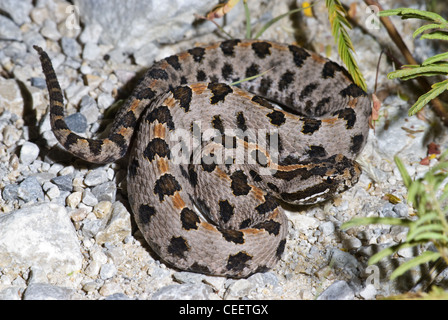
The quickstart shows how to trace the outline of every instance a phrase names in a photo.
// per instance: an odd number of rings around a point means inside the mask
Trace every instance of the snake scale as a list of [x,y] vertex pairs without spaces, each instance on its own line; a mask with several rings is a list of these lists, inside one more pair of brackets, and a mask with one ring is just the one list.
[[[121,158],[130,150],[128,173],[128,198],[137,224],[148,243],[163,261],[179,269],[208,274],[232,277],[243,277],[272,268],[281,257],[285,247],[288,221],[278,200],[297,205],[313,204],[324,201],[354,185],[358,180],[361,170],[355,159],[366,143],[371,105],[368,95],[353,82],[345,69],[333,62],[298,46],[258,40],[229,40],[202,47],[197,47],[161,60],[149,68],[117,114],[106,139],[86,139],[72,132],[65,123],[63,95],[49,57],[41,48],[37,47],[50,96],[50,114],[52,130],[63,147],[78,157],[93,163],[109,163]],[[264,72],[263,75],[236,85],[229,84]],[[272,105],[273,101],[281,105],[281,109]]]

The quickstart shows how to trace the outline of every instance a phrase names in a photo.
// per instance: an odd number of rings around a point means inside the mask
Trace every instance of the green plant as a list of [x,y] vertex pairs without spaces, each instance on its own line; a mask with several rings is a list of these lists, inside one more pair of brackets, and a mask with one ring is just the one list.
[[364,77],[360,71],[356,61],[353,55],[354,48],[346,28],[351,29],[351,26],[345,17],[347,14],[339,0],[326,0],[326,4],[328,11],[333,36],[338,45],[338,52],[354,81],[357,85],[366,92],[367,88]]
[[447,220],[448,210],[448,150],[440,156],[439,163],[433,167],[425,174],[423,178],[412,180],[400,159],[395,156],[395,162],[402,176],[404,184],[408,190],[408,203],[412,205],[416,211],[416,219],[406,219],[382,217],[377,217],[355,218],[341,226],[345,229],[355,226],[373,224],[396,225],[408,228],[406,240],[402,243],[386,248],[372,256],[369,260],[369,264],[375,264],[385,257],[393,254],[401,249],[406,248],[426,245],[432,243],[437,251],[426,250],[418,256],[400,265],[391,275],[392,280],[411,269],[422,264],[435,261],[441,258],[448,265],[448,224]]
[[[421,39],[448,40],[448,21],[436,13],[414,9],[402,8],[380,11],[378,15],[382,17],[396,15],[402,17],[402,19],[409,19],[414,18],[430,22],[418,28],[413,34],[414,39],[421,34]],[[389,73],[387,78],[392,79],[399,78],[403,80],[407,80],[422,76],[428,77],[431,76],[448,76],[448,51],[429,58],[422,62],[421,65],[404,65],[401,69]],[[426,93],[420,96],[409,111],[409,115],[413,115],[423,108],[427,104],[432,100],[448,89],[448,78],[432,85],[430,90]]]

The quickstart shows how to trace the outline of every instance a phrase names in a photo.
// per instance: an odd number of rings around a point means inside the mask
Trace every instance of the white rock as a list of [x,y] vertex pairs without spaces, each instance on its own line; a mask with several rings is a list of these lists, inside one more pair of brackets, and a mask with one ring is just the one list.
[[73,292],[73,290],[66,288],[52,285],[48,284],[37,283],[29,285],[24,294],[24,300],[65,300],[70,299]]
[[60,195],[60,191],[58,187],[54,184],[48,181],[44,183],[44,184],[42,187],[45,192],[45,193],[49,198],[51,200],[58,198]]
[[[110,44],[133,52],[139,49],[150,41],[156,41],[161,43],[174,42],[178,40],[183,40],[187,37],[191,37],[200,32],[209,32],[217,28],[212,24],[205,24],[187,35],[188,31],[192,30],[191,25],[194,20],[194,13],[204,13],[213,8],[214,4],[208,1],[196,0],[183,1],[185,0],[160,1],[150,0],[142,2],[138,0],[129,0],[125,2],[118,0],[99,0],[93,2],[89,0],[75,0],[74,4],[78,7],[83,21],[89,28],[82,33],[80,39],[82,43],[99,42],[105,44]],[[102,32],[98,25],[102,27]]]
[[354,293],[353,291],[346,282],[342,280],[337,280],[339,281],[336,281],[332,284],[324,291],[320,294],[317,300],[353,300],[354,298]]
[[252,282],[246,279],[239,279],[229,286],[227,293],[228,293],[229,297],[233,297],[234,298],[239,297],[246,296],[255,288],[255,284]]
[[86,175],[84,181],[85,184],[90,187],[98,185],[107,182],[108,180],[107,172],[103,168],[99,168],[99,169],[89,171]]
[[41,30],[41,34],[45,37],[51,40],[57,41],[61,39],[61,35],[58,30],[57,27],[56,22],[50,19],[46,19],[44,22],[43,28]]
[[14,286],[12,286],[0,291],[0,300],[21,300],[19,293],[21,289],[21,288]]
[[111,216],[104,229],[98,232],[95,237],[96,242],[101,245],[106,242],[119,242],[123,241],[123,239],[131,234],[131,227],[130,214],[124,206],[124,205],[119,202],[115,202],[113,205],[113,210]]
[[189,300],[207,300],[212,299],[214,295],[211,287],[204,284],[183,284],[179,285],[169,285],[162,288],[155,292],[152,296],[152,300]]
[[372,284],[367,284],[366,287],[359,292],[359,295],[366,300],[369,300],[374,299],[377,293],[377,291],[374,285]]
[[322,231],[323,234],[327,236],[328,235],[332,234],[335,230],[335,227],[333,223],[334,222],[328,221],[323,223],[319,226],[319,230]]
[[96,43],[88,42],[85,46],[83,52],[82,57],[83,55],[83,59],[94,61],[95,60],[100,56],[101,52],[101,51],[100,47],[95,44]]
[[36,144],[26,141],[22,146],[20,152],[20,159],[22,163],[26,165],[30,164],[35,160],[36,160],[39,155],[40,150],[38,146]]
[[344,248],[349,249],[347,250],[356,249],[362,246],[362,242],[357,238],[348,238],[350,239],[345,239],[342,241]]
[[67,274],[81,268],[83,259],[81,254],[79,242],[73,225],[64,207],[54,204],[40,204],[18,210],[5,215],[0,216],[0,267],[7,267],[16,264],[23,266],[38,266],[45,272],[59,272]]
[[302,214],[292,213],[288,215],[288,216],[291,221],[296,229],[301,230],[312,229],[316,229],[319,225],[319,220],[313,217],[310,217]]
[[114,264],[108,263],[103,265],[102,264],[100,271],[100,278],[104,280],[111,278],[117,273],[117,269]]
[[102,32],[103,32],[103,29],[101,25],[94,23],[92,23],[87,25],[81,34],[79,40],[84,44],[86,44],[90,42],[93,43],[98,43],[99,37],[100,37]]
[[23,99],[21,95],[20,89],[15,79],[5,79],[0,76],[0,105],[7,110],[11,111],[12,113],[19,114],[23,113]]
[[101,109],[106,109],[111,106],[111,105],[115,100],[110,94],[106,93],[101,93],[98,98],[98,107]]
[[78,191],[76,191],[69,195],[66,200],[67,205],[71,208],[76,208],[79,204],[81,202],[82,196],[82,192]]
[[73,83],[68,86],[65,90],[67,97],[68,100],[74,104],[78,104],[82,98],[83,97],[88,94],[89,90],[89,87],[73,82]]
[[2,0],[0,3],[0,9],[5,12],[8,13],[17,24],[17,25],[21,25],[26,22],[30,22],[29,13],[33,7],[32,0],[23,0],[19,1],[13,0]]
[[94,196],[89,190],[85,189],[82,194],[82,201],[85,205],[90,206],[94,206],[99,203],[98,202],[98,201]]

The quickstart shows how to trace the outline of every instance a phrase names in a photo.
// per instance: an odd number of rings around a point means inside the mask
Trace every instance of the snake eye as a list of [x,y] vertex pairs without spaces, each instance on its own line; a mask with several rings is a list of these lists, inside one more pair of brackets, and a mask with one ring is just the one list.
[[326,182],[328,184],[333,184],[334,181],[331,177],[327,177]]

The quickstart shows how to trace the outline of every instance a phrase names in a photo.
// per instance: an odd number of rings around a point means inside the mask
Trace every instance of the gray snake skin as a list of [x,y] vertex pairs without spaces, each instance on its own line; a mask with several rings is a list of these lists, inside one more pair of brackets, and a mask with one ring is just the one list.
[[[135,219],[146,240],[163,261],[182,270],[232,277],[243,277],[272,268],[281,257],[285,247],[288,221],[278,200],[297,205],[313,204],[327,200],[355,184],[362,170],[354,160],[364,147],[368,134],[368,118],[371,112],[371,103],[367,94],[353,83],[347,72],[337,64],[298,46],[252,40],[229,40],[203,47],[197,47],[162,60],[150,67],[115,117],[112,129],[106,139],[86,139],[69,130],[64,120],[63,94],[48,56],[41,48],[35,47],[40,56],[50,95],[50,113],[53,132],[63,147],[78,157],[94,163],[109,163],[122,157],[130,150],[128,173],[128,196]],[[233,82],[265,72],[263,75],[235,86]],[[282,109],[272,106],[271,101],[278,103]]]

